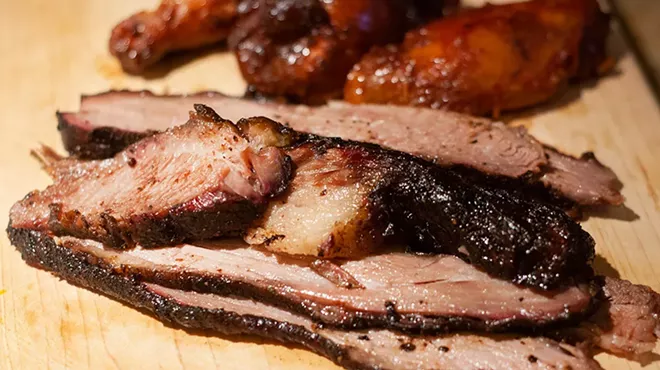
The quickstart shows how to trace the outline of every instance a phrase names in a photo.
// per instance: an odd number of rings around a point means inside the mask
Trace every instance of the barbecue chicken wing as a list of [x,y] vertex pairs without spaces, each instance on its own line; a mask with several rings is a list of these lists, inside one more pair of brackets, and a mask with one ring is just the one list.
[[605,42],[609,29],[609,17],[600,10],[596,0],[533,0],[528,2],[495,6],[489,5],[435,21],[409,32],[400,46],[374,47],[350,72],[344,90],[345,99],[352,103],[384,103],[442,108],[480,115],[492,114],[497,116],[500,111],[516,109],[536,104],[548,99],[564,87],[571,79],[592,77],[601,73],[608,66],[605,50]]
[[294,101],[310,103],[320,103],[331,97],[340,96],[346,76],[350,69],[371,46],[402,40],[404,34],[413,24],[429,17],[440,15],[442,0],[419,0],[412,2],[400,0],[248,0],[241,9],[241,15],[229,38],[229,45],[236,53],[241,72],[253,91],[263,95],[284,97]]
[[196,48],[224,40],[234,22],[238,12],[238,0],[162,0],[160,5],[155,11],[145,11],[135,14],[119,23],[113,30],[109,42],[110,52],[119,59],[124,70],[131,73],[140,73],[147,67],[158,61],[166,54],[172,51]]

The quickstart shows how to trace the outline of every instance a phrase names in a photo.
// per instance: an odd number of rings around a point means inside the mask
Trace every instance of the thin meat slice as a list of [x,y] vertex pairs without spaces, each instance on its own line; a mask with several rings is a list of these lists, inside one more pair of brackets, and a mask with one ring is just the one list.
[[230,311],[245,315],[261,316],[268,311],[267,318],[295,325],[336,346],[340,355],[334,361],[348,368],[381,369],[494,369],[601,369],[599,365],[585,353],[573,346],[558,343],[545,338],[533,338],[521,336],[494,335],[484,336],[469,334],[452,334],[440,336],[431,336],[411,337],[383,330],[372,330],[361,332],[346,332],[329,329],[315,329],[312,323],[299,317],[265,305],[248,301],[169,289],[147,283],[146,289],[159,296],[167,298],[176,303],[185,307],[200,307],[213,312]]
[[321,328],[306,317],[251,299],[244,299],[172,289],[155,284],[144,283],[118,274],[122,271],[103,264],[95,264],[92,258],[58,244],[41,232],[27,231],[12,239],[26,261],[30,264],[50,271],[74,284],[97,291],[154,315],[159,320],[192,329],[206,329],[227,335],[252,334],[286,343],[295,343],[330,359],[343,367],[354,369],[494,369],[600,369],[599,365],[587,354],[578,348],[547,339],[510,335],[494,335],[454,334],[438,336],[409,336],[386,330],[344,331],[328,328]]
[[[516,328],[540,328],[578,320],[591,310],[593,296],[597,290],[595,285],[582,284],[551,292],[539,292],[491,277],[456,257],[444,255],[428,256],[412,255],[399,252],[371,256],[351,261],[335,261],[335,270],[352,279],[352,286],[343,286],[318,273],[317,260],[273,254],[258,248],[251,248],[241,241],[228,241],[152,249],[139,248],[121,251],[103,247],[101,243],[68,237],[57,240],[59,244],[77,253],[86,255],[91,263],[110,266],[138,279],[178,289],[251,298],[299,313],[330,326],[350,329],[379,327],[414,332],[442,332],[468,329],[490,331],[501,331]],[[17,244],[22,243],[18,236],[13,240]]]
[[159,96],[146,92],[132,92],[122,91],[82,97],[80,112],[58,112],[61,133],[67,150],[83,157],[93,157],[104,156],[122,149],[126,142],[131,142],[146,134],[164,130],[185,120],[187,111],[193,103],[207,104],[226,118],[234,121],[246,116],[264,116],[283,122],[296,130],[326,136],[369,142],[433,159],[443,165],[463,165],[491,174],[518,177],[528,172],[536,173],[547,163],[542,146],[521,128],[512,129],[500,122],[448,112],[406,107],[387,107],[371,105],[352,105],[333,101],[326,106],[314,107],[287,105],[252,101],[234,98],[211,92],[182,96]]
[[172,244],[191,239],[202,239],[240,232],[260,213],[268,199],[284,190],[290,177],[290,161],[282,151],[276,147],[260,145],[259,141],[242,134],[241,129],[230,122],[221,120],[215,113],[202,106],[197,106],[188,123],[134,144],[111,159],[76,164],[68,169],[69,176],[56,176],[56,182],[43,191],[32,193],[12,208],[13,221],[16,226],[43,230],[47,229],[59,235],[71,235],[97,240],[114,247],[134,246],[137,242],[146,247]]
[[352,105],[335,101],[320,107],[291,106],[243,100],[209,92],[185,96],[157,96],[147,92],[113,91],[96,95],[82,97],[80,112],[58,112],[59,126],[65,147],[71,153],[84,158],[103,158],[113,155],[135,141],[184,121],[190,105],[196,103],[209,105],[227,119],[234,120],[247,116],[265,116],[287,124],[296,130],[326,136],[335,136],[351,140],[370,142],[430,159],[442,165],[461,166],[477,170],[489,175],[510,178],[523,178],[523,185],[540,184],[549,189],[551,193],[581,205],[622,204],[624,199],[619,192],[621,185],[610,169],[589,158],[574,158],[545,147],[521,128],[511,128],[502,123],[449,112],[423,108],[367,105]]

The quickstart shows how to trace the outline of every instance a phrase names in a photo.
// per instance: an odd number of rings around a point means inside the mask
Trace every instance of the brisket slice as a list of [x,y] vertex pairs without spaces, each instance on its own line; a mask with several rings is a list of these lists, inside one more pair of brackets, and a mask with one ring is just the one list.
[[411,337],[384,330],[352,331],[348,332],[331,329],[320,328],[304,317],[255,301],[172,289],[147,283],[119,275],[120,270],[113,270],[96,263],[92,257],[56,244],[53,239],[40,232],[9,229],[10,236],[26,261],[31,265],[48,270],[70,282],[96,291],[148,312],[162,321],[192,329],[212,330],[227,335],[250,334],[277,340],[286,343],[296,343],[330,359],[341,366],[352,369],[494,369],[549,369],[553,368],[600,369],[599,365],[579,348],[545,339],[507,335],[492,335],[456,334],[440,336]]
[[660,295],[647,286],[631,284],[631,282],[614,278],[604,277],[603,284],[604,302],[589,322],[574,328],[564,328],[557,333],[560,337],[589,343],[594,346],[615,354],[627,356],[633,356],[645,354],[653,351],[660,336]]
[[282,192],[288,184],[291,172],[290,159],[277,147],[262,144],[261,139],[244,134],[250,123],[246,121],[241,128],[228,121],[223,121],[212,111],[198,104],[188,123],[131,145],[113,158],[89,162],[67,162],[70,166],[66,176],[56,175],[55,183],[42,191],[33,192],[13,207],[12,212],[14,224],[21,227],[52,231],[60,235],[70,235],[98,240],[114,247],[134,246],[137,242],[144,246],[159,246],[163,244],[173,244],[192,239],[197,240],[241,232],[256,218],[266,205],[267,199]]
[[[387,224],[385,231],[404,241],[412,252],[459,255],[493,275],[521,284],[546,289],[555,289],[564,284],[590,276],[589,264],[593,256],[593,239],[560,209],[538,201],[520,192],[474,183],[455,172],[404,153],[387,150],[373,145],[339,140],[312,137],[286,150],[298,168],[305,170],[310,163],[313,170],[304,183],[311,184],[325,184],[329,180],[352,190],[358,183],[360,191],[368,190],[358,203],[343,203],[343,208],[370,212],[370,216],[361,215],[362,219],[376,220],[375,224]],[[300,209],[310,204],[308,214],[327,221],[325,213],[313,215],[317,208],[311,195],[295,202],[290,201],[297,189],[298,171],[291,186],[291,193],[286,193],[271,202],[262,219],[261,229],[268,229],[268,235],[284,235],[281,243],[285,243],[292,233],[279,232],[278,224],[286,224],[286,231],[295,232],[301,240],[307,234],[306,219],[300,215]],[[323,187],[315,187],[317,196],[322,199]],[[327,166],[336,162],[341,157],[340,166]],[[335,218],[332,225],[340,224],[341,218]]]
[[379,327],[415,333],[426,333],[463,330],[498,331],[517,329],[539,329],[545,327],[562,327],[579,320],[592,311],[592,298],[599,287],[582,284],[554,292],[538,292],[491,277],[456,257],[444,255],[424,256],[394,252],[351,261],[337,262],[336,269],[351,277],[360,288],[342,287],[316,273],[315,259],[272,254],[262,249],[251,248],[241,241],[228,241],[152,249],[118,250],[104,247],[98,242],[65,237],[56,241],[62,246],[88,258],[91,262],[123,273],[141,281],[150,282],[176,289],[251,298],[304,315],[329,326],[348,329],[375,328]]
[[[287,144],[283,137],[294,138],[283,149],[291,158],[296,168],[294,178],[288,191],[270,202],[262,217],[253,223],[246,236],[248,242],[265,246],[274,251],[331,258],[344,257],[354,258],[372,253],[381,247],[384,236],[391,235],[403,240],[413,252],[460,255],[489,273],[517,283],[549,290],[589,277],[594,245],[593,239],[560,209],[513,190],[477,184],[453,171],[405,153],[384,149],[375,145],[287,132],[277,123],[262,117],[238,122],[246,136],[258,138],[254,143],[271,148]],[[22,219],[32,220],[24,206],[25,202],[48,203],[48,198],[37,199],[33,196],[18,204],[12,211],[13,227],[34,228],[33,224],[25,224]],[[68,183],[61,181],[49,188],[51,193],[60,188],[69,189]],[[105,241],[93,234],[69,233],[73,236]],[[94,212],[82,207],[75,210],[85,217]],[[177,142],[173,142],[167,150],[177,154]],[[169,168],[168,160],[162,159],[164,170]],[[108,202],[101,194],[95,201]],[[125,150],[114,158],[126,156]],[[171,244],[172,238],[162,243]],[[66,234],[53,229],[59,235]]]
[[84,158],[105,158],[113,155],[135,141],[184,121],[191,103],[208,104],[227,119],[235,120],[245,116],[266,116],[287,124],[295,130],[321,135],[374,143],[427,158],[446,166],[464,166],[493,176],[519,179],[524,186],[539,184],[538,188],[559,197],[581,205],[622,204],[624,199],[620,192],[621,184],[614,173],[591,156],[577,158],[563,154],[541,144],[521,128],[511,128],[502,123],[449,112],[420,108],[361,105],[357,106],[336,102],[320,107],[291,106],[257,102],[227,97],[217,93],[203,93],[186,96],[157,96],[147,92],[114,91],[92,96],[82,96],[80,112],[58,113],[59,127],[65,147],[71,153]]

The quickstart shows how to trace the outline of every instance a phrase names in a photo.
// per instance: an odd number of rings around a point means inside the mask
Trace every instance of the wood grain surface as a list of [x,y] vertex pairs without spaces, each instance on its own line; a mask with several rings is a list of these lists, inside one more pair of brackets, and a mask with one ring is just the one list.
[[[190,56],[176,56],[145,78],[125,76],[105,51],[109,31],[115,23],[135,10],[156,5],[156,0],[93,1],[89,0],[0,0],[0,224],[7,225],[10,205],[31,190],[44,187],[50,182],[28,151],[41,142],[61,149],[54,114],[55,110],[76,109],[80,94],[97,92],[112,88],[149,89],[159,93],[189,92],[210,89],[239,95],[245,86],[230,55],[214,47]],[[290,348],[252,338],[224,338],[189,334],[181,330],[170,328],[143,314],[107,298],[70,285],[46,273],[26,266],[3,233],[0,237],[0,369],[271,369],[336,368],[329,361],[297,348]],[[625,183],[624,192],[629,208],[594,212],[584,225],[597,241],[597,269],[604,274],[615,275],[660,289],[660,111],[634,59],[616,33],[612,39],[613,52],[619,57],[616,72],[592,85],[573,89],[553,103],[511,118],[513,124],[525,124],[539,139],[574,154],[591,149],[605,163],[613,168]],[[660,369],[660,356],[656,354],[639,363],[604,355],[597,356],[606,369]]]

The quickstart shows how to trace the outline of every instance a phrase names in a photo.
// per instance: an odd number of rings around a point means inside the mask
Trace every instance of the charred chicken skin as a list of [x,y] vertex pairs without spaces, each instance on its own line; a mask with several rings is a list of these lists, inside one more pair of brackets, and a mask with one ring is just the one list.
[[143,11],[135,14],[119,23],[112,31],[109,43],[110,52],[119,60],[124,70],[131,73],[141,73],[147,67],[155,63],[168,53],[177,50],[192,49],[225,40],[235,20],[238,10],[238,0],[163,0],[155,11]]
[[252,0],[244,3],[240,10],[240,17],[229,38],[229,45],[235,51],[242,74],[247,81],[252,91],[262,95],[283,97],[295,101],[309,103],[320,103],[330,98],[340,96],[346,75],[352,67],[371,46],[400,41],[408,28],[423,18],[420,10],[425,9],[432,13],[439,13],[442,7],[421,7],[431,1],[418,1],[412,4],[399,0]]
[[344,92],[345,99],[352,103],[371,103],[425,106],[482,115],[492,114],[496,116],[502,111],[522,108],[545,101],[557,93],[572,79],[592,77],[602,73],[610,64],[605,54],[605,42],[609,27],[609,17],[600,10],[596,0],[533,0],[528,2],[503,5],[489,5],[435,21],[409,32],[401,45],[374,48],[355,66],[348,76]]

